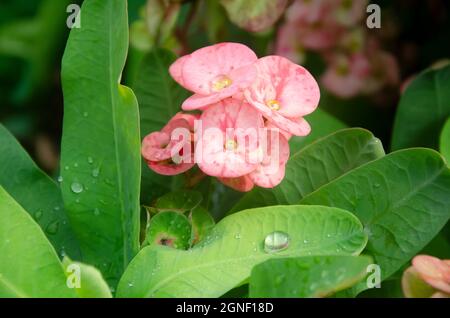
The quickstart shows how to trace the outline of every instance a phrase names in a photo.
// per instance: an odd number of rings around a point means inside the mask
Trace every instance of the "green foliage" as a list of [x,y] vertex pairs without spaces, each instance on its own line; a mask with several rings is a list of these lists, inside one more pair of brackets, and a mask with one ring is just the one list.
[[64,179],[61,185],[65,206],[80,244],[84,261],[99,268],[108,282],[114,286],[127,265],[139,249],[139,201],[141,158],[140,153],[139,118],[136,98],[130,89],[119,84],[122,70],[125,62],[128,44],[128,28],[126,2],[121,0],[104,1],[100,0],[85,1],[82,7],[82,28],[73,29],[69,37],[62,65],[62,79],[65,102],[61,165],[61,173]]
[[[75,287],[74,289],[76,293],[79,298],[112,298],[111,292],[108,285],[104,280],[99,270],[92,266],[88,265],[78,262],[74,262],[65,256],[62,263],[67,276],[67,280],[70,281],[73,279],[72,284],[73,282]],[[76,286],[76,279],[79,279],[79,286]],[[79,277],[74,276],[79,274]],[[74,275],[72,279],[72,275]]]
[[441,153],[444,157],[449,165],[450,165],[450,117],[449,117],[446,122],[443,129],[442,130],[440,138],[440,151]]
[[287,298],[292,298],[297,297],[301,298],[320,297],[325,297],[352,286],[366,276],[367,272],[367,268],[372,262],[372,258],[365,256],[306,256],[308,257],[273,259],[269,260],[254,267],[251,274],[250,283],[250,297]]
[[20,298],[27,297],[75,297],[75,292],[67,287],[66,282],[66,277],[62,266],[55,251],[40,228],[33,220],[13,198],[0,186],[0,254],[1,258],[0,265],[0,297],[16,297]]
[[[13,136],[0,124],[0,185],[27,211],[39,225],[45,233],[49,240],[60,255],[67,254],[74,258],[80,258],[79,247],[67,216],[65,212],[59,186],[40,169],[36,165],[27,153]],[[10,177],[12,173],[15,177]]]
[[450,115],[450,90],[447,85],[450,81],[450,65],[436,70],[428,70],[421,74],[409,84],[401,99],[397,112],[392,139],[392,150],[418,146],[438,149],[439,136],[444,123]]
[[[219,297],[248,279],[253,266],[273,257],[291,257],[311,255],[357,255],[364,248],[367,238],[357,218],[343,210],[319,206],[275,206],[271,207],[247,210],[227,217],[218,223],[209,233],[206,238],[187,251],[178,250],[158,245],[143,248],[130,264],[119,284],[117,295],[121,297]],[[277,241],[268,242],[267,235],[272,235],[275,231],[285,233],[284,246],[277,245]],[[271,246],[271,253],[266,252]]]
[[[375,263],[381,266],[383,280],[391,275],[423,248],[442,228],[450,218],[450,171],[437,152],[425,149],[411,149],[396,152],[355,169],[307,196],[299,202],[303,204],[318,204],[345,209],[356,215],[364,225],[365,229],[369,236],[366,252],[374,257]],[[355,291],[363,290],[365,285],[360,285]]]
[[272,189],[256,188],[247,194],[232,208],[231,213],[241,210],[254,207],[282,204],[295,204],[299,202],[301,198],[312,192],[349,171],[359,166],[384,155],[384,151],[380,141],[369,132],[362,129],[345,129],[334,133],[316,141],[308,145],[290,158],[287,165],[285,177],[280,185]]

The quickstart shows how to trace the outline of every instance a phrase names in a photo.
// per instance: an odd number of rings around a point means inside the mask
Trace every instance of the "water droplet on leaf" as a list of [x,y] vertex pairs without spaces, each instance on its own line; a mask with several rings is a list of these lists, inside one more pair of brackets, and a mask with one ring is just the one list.
[[42,218],[43,214],[43,211],[41,210],[39,210],[35,212],[34,217],[35,220],[38,221]]
[[92,164],[94,161],[92,157],[88,157],[87,160],[89,164]]
[[284,232],[278,231],[276,231],[269,234],[265,237],[264,244],[264,248],[265,252],[270,253],[275,253],[282,250],[286,249],[288,247],[290,238],[288,234]]
[[58,176],[57,180],[59,183],[63,182],[63,177],[62,176]]
[[51,222],[46,228],[46,231],[47,233],[52,235],[57,233],[59,228],[59,222],[57,221],[53,221],[55,222]]
[[71,188],[72,192],[76,193],[77,194],[81,193],[83,190],[83,185],[77,182],[75,182],[71,184]]

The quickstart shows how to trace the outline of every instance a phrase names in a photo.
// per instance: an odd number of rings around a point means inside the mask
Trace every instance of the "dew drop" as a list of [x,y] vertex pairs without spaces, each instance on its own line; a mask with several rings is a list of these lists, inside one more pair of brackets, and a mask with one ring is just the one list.
[[99,168],[96,168],[92,170],[92,176],[96,178],[99,176],[99,171],[100,173]]
[[83,115],[84,117],[88,117],[89,113],[88,115],[88,112],[84,112]]
[[72,165],[76,168],[79,166],[78,163],[75,163]]
[[65,170],[69,170],[69,166],[65,166],[64,168]]
[[63,182],[63,177],[62,176],[58,176],[57,180],[59,183]]
[[379,188],[380,186],[380,184],[379,183],[375,183],[374,186],[375,188]]
[[128,285],[129,287],[133,287],[135,285],[132,283],[128,283]]
[[71,188],[72,192],[76,193],[77,194],[81,193],[83,190],[83,185],[77,182],[75,182],[71,184]]
[[241,235],[240,234],[236,234],[235,237],[235,239],[240,239],[241,237]]
[[278,231],[276,231],[269,234],[265,237],[264,244],[264,248],[265,252],[270,253],[275,253],[282,250],[286,249],[288,247],[290,238],[288,234],[284,232]]
[[58,221],[54,221],[47,225],[46,230],[47,233],[52,235],[57,233],[59,228],[59,223]]
[[55,211],[59,211],[60,209],[60,207],[59,206],[55,206],[54,209]]
[[93,164],[94,161],[92,157],[88,157],[87,160],[89,164]]
[[38,221],[42,218],[43,214],[43,211],[41,210],[39,210],[35,212],[34,214],[34,218],[37,222]]
[[304,239],[303,242],[304,244],[308,244],[308,240]]
[[100,214],[100,210],[97,208],[95,208],[94,211],[94,215],[98,216]]

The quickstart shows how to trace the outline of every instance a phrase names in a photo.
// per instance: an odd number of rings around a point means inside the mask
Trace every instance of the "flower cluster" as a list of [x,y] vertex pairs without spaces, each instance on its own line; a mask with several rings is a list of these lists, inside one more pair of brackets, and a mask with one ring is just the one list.
[[280,28],[276,45],[276,53],[299,63],[303,62],[306,50],[320,53],[328,66],[321,79],[322,83],[326,89],[334,94],[343,98],[349,98],[361,94],[371,94],[379,90],[386,85],[396,85],[399,81],[399,72],[397,63],[394,57],[381,49],[377,40],[369,37],[361,23],[365,14],[368,0],[296,0],[287,11],[285,24]]
[[175,61],[171,66],[169,71],[174,80],[194,94],[183,102],[182,109],[188,113],[177,113],[161,131],[152,133],[143,140],[142,153],[150,168],[159,174],[173,175],[185,172],[196,164],[204,174],[216,177],[223,183],[239,191],[250,191],[255,185],[272,189],[284,179],[286,161],[290,158],[288,141],[293,135],[302,136],[309,134],[310,127],[303,117],[313,112],[318,105],[320,96],[318,84],[306,69],[281,56],[267,56],[259,59],[253,51],[244,45],[236,43],[221,43],[200,49]]

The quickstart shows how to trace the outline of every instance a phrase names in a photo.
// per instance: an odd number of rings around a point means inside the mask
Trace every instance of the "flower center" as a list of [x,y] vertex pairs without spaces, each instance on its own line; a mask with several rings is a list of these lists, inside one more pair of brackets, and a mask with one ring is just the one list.
[[230,139],[226,141],[225,145],[225,149],[231,151],[233,151],[237,149],[237,142],[234,140]]
[[228,87],[232,84],[232,80],[228,77],[224,75],[220,76],[212,81],[212,90],[216,92],[218,92]]
[[276,100],[270,100],[266,102],[266,104],[271,110],[278,111],[281,107],[280,102]]

